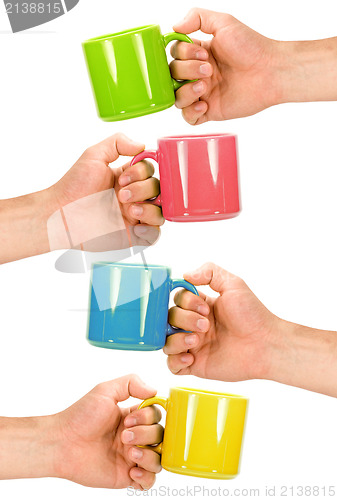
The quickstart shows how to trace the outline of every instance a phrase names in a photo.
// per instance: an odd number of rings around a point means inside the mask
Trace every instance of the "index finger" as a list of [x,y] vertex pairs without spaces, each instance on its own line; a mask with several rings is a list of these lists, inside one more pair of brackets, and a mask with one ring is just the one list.
[[193,311],[206,316],[210,313],[209,307],[205,301],[206,295],[199,291],[199,296],[196,295],[189,291],[185,290],[179,290],[174,297],[174,301],[177,306],[183,309]]
[[123,172],[119,178],[118,182],[120,186],[124,187],[129,184],[138,181],[142,181],[147,179],[153,176],[155,171],[153,164],[145,160],[142,161],[131,166],[130,167],[130,163],[125,164],[122,168]]
[[124,423],[125,427],[133,427],[137,425],[152,425],[160,422],[162,416],[160,411],[158,407],[153,405],[154,406],[147,407],[140,409],[132,407],[130,414],[125,417]]
[[193,44],[185,42],[178,41],[173,44],[170,51],[172,57],[176,59],[180,59],[184,60],[195,59],[204,60],[208,59],[208,54],[207,50],[201,47],[201,41],[197,40],[193,40]]

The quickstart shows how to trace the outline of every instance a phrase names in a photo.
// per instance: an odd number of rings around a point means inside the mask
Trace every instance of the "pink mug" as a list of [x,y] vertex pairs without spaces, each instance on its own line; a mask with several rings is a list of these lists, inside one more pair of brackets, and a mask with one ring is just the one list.
[[132,158],[131,165],[148,158],[153,159],[159,163],[161,194],[153,203],[162,207],[164,218],[170,221],[181,222],[197,222],[228,219],[237,216],[240,212],[240,200],[236,136],[231,134],[215,134],[211,135],[181,136],[166,137],[158,139],[158,151],[144,151]]

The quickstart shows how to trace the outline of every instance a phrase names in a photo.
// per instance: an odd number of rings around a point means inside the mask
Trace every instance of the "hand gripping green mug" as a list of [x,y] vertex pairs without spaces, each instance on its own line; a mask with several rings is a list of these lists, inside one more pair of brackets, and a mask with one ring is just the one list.
[[158,25],[148,25],[130,30],[90,39],[83,43],[83,48],[90,78],[96,102],[97,111],[100,118],[105,121],[117,121],[141,116],[163,110],[172,106],[175,101],[175,91],[181,87],[187,81],[177,81],[171,77],[165,49],[169,42],[176,40],[194,43],[187,35],[178,33],[162,34]]

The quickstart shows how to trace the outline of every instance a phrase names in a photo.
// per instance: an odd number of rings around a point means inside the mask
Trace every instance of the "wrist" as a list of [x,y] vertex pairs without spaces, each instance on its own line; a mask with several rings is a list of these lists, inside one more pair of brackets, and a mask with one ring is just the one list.
[[260,367],[257,378],[281,382],[284,377],[285,377],[284,372],[290,368],[290,361],[289,350],[291,350],[293,332],[292,325],[293,324],[274,316],[273,322],[263,338],[264,340],[261,349],[262,353],[261,358]]
[[37,477],[58,477],[57,475],[59,450],[61,445],[61,436],[59,431],[58,433],[58,423],[56,415],[49,415],[51,416],[37,417],[37,429],[38,435],[37,439],[39,456],[36,463],[40,464],[40,475]]
[[40,478],[45,477],[56,477],[55,470],[55,459],[58,443],[53,422],[53,417],[46,417],[12,418],[0,418],[0,479]]
[[46,190],[12,199],[1,201],[0,208],[0,263],[4,263],[45,253],[50,250],[47,226],[48,220],[53,211],[52,203],[47,189]]
[[337,77],[337,38],[330,38],[321,40],[289,42],[278,42],[275,72],[275,91],[274,104],[278,104],[296,102],[332,101],[337,99],[337,94],[335,82]]
[[269,342],[268,351],[269,364],[264,378],[284,384],[309,390],[332,396],[337,397],[337,385],[335,380],[337,352],[337,336],[336,332],[318,330],[282,320],[278,320],[278,325],[272,340]]
[[31,231],[32,237],[32,241],[34,245],[34,255],[39,255],[48,252],[53,249],[50,244],[50,237],[48,227],[50,223],[50,219],[56,211],[57,207],[49,188],[31,195],[33,201],[32,212],[33,210],[32,216],[33,226]]
[[32,255],[40,255],[59,248],[55,248],[50,228],[52,226],[53,214],[57,213],[57,204],[52,191],[50,188],[28,195],[28,204],[29,208],[27,212],[29,223],[27,227],[27,234],[30,236],[32,244]]
[[266,339],[264,353],[264,359],[265,359],[263,376],[261,378],[267,380],[271,380],[275,382],[281,382],[287,377],[287,373],[293,369],[291,361],[292,357],[291,352],[293,344],[293,324],[277,317],[275,317],[275,321],[272,329]]

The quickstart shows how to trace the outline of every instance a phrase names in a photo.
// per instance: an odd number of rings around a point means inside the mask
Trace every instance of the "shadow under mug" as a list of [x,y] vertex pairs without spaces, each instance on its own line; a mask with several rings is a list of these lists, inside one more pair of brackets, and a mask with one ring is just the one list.
[[148,25],[87,40],[82,44],[99,117],[105,121],[118,121],[141,116],[163,110],[172,106],[175,101],[175,91],[183,85],[186,81],[177,81],[171,77],[165,49],[169,42],[176,40],[193,43],[187,35],[178,33],[171,33],[162,35],[159,25]]
[[93,263],[90,289],[87,340],[93,345],[99,347],[125,350],[148,351],[159,350],[165,345],[166,337],[171,334],[185,331],[172,327],[168,322],[168,314],[170,293],[173,289],[181,287],[198,295],[196,288],[191,284],[182,279],[172,279],[170,267],[156,265],[106,263]]
[[167,412],[163,441],[159,446],[150,447],[161,455],[161,464],[163,468],[171,472],[186,475],[215,479],[232,479],[239,473],[240,459],[248,400],[242,396],[185,388],[177,387],[171,388],[169,398],[154,397],[144,401],[138,408],[142,408],[156,404],[161,405]]
[[131,165],[148,158],[157,161],[159,165],[161,195],[152,203],[162,208],[164,218],[170,221],[181,222],[198,222],[228,219],[237,216],[240,212],[239,178],[237,152],[237,139],[235,135],[229,134],[215,134],[211,135],[177,136],[158,138],[158,151],[144,151],[132,158]]

